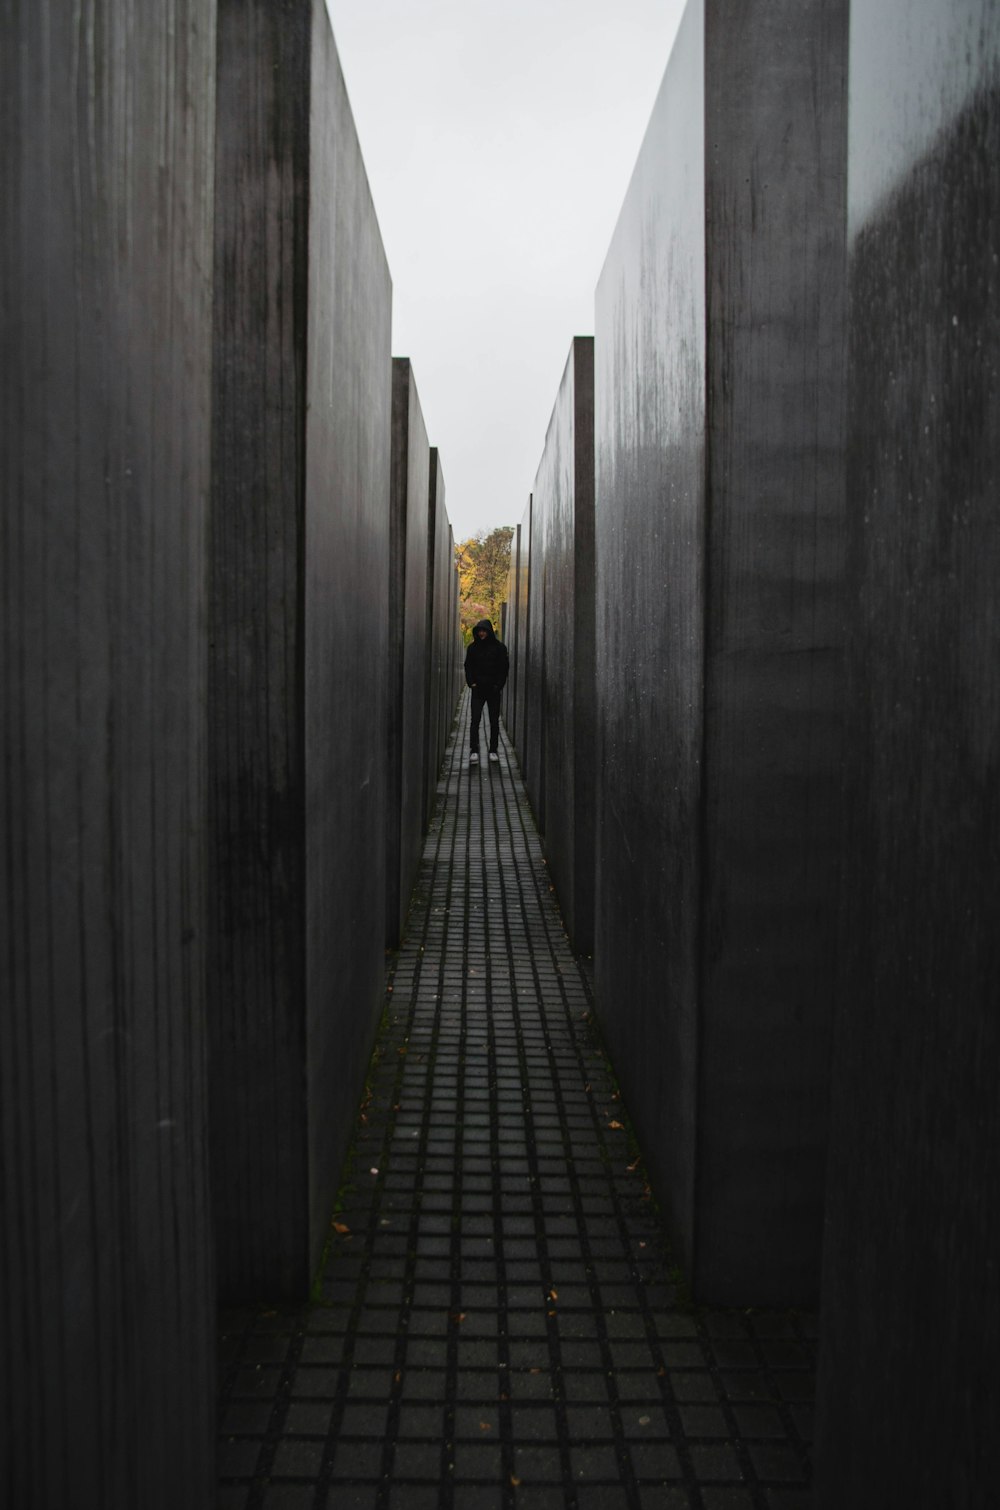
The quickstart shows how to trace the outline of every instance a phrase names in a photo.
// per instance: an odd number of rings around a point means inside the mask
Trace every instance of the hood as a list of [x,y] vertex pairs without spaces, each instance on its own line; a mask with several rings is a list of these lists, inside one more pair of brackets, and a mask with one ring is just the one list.
[[484,618],[477,623],[473,629],[473,635],[474,639],[478,636],[478,632],[484,628],[488,631],[487,643],[491,640],[496,640],[495,632],[491,621]]

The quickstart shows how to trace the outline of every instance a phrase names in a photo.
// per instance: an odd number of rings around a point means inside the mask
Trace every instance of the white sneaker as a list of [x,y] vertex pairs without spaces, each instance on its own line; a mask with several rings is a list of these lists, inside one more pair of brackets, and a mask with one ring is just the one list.
[[478,752],[473,751],[470,755],[470,764],[475,765],[479,764],[479,756]]
[[489,754],[489,761],[492,763],[499,763],[499,758],[498,753],[491,751]]

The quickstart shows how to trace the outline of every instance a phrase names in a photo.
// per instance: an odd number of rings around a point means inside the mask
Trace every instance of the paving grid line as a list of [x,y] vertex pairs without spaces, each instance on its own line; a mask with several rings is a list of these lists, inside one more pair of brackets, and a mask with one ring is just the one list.
[[448,748],[403,947],[388,976],[386,1013],[337,1220],[324,1273],[321,1303],[287,1310],[259,1306],[221,1317],[219,1504],[225,1510],[422,1510],[609,1510],[683,1506],[687,1510],[798,1510],[808,1504],[808,1450],[815,1343],[813,1319],[784,1313],[692,1312],[678,1304],[658,1214],[644,1195],[641,1166],[630,1168],[626,1122],[593,1022],[589,978],[569,948],[516,762],[504,736],[498,765],[467,766],[468,695]]

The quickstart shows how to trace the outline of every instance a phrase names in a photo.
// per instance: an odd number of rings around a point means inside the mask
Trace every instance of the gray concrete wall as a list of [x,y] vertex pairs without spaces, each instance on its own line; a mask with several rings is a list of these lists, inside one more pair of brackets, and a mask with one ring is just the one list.
[[443,719],[445,730],[445,745],[456,720],[459,701],[465,686],[464,671],[464,661],[465,649],[461,626],[460,582],[456,558],[456,547],[453,528],[449,524],[449,560],[453,574],[451,579],[446,637],[445,667],[446,705]]
[[507,645],[509,657],[509,674],[504,690],[501,708],[504,725],[511,740],[516,742],[516,690],[517,686],[520,631],[518,607],[518,590],[520,563],[521,524],[515,527],[511,542],[511,553],[507,602],[505,606],[504,640]]
[[431,447],[429,471],[428,546],[431,568],[428,581],[426,638],[429,649],[426,674],[427,736],[423,828],[429,823],[437,791],[439,775],[457,704],[456,664],[458,647],[457,619],[459,583],[454,554],[453,534],[447,515],[444,477],[438,448]]
[[[372,199],[325,4],[315,0],[310,9],[312,27],[305,533],[306,852],[308,1055],[309,1262],[314,1266],[326,1240],[344,1154],[349,1142],[384,996],[383,855],[385,822],[381,783],[386,753],[385,611],[388,566],[391,411],[391,283]],[[419,823],[419,787],[405,792]]]
[[518,531],[518,574],[516,588],[517,638],[515,648],[515,686],[514,725],[518,747],[518,758],[523,772],[524,764],[523,748],[527,730],[527,687],[529,672],[531,637],[531,519],[532,501],[530,495]]
[[594,338],[577,336],[573,341],[548,429],[532,495],[542,546],[545,574],[544,622],[541,629],[546,655],[540,709],[543,729],[540,784],[545,796],[546,855],[568,934],[577,952],[590,953],[593,939],[595,767],[594,763],[594,415],[593,400]]
[[[704,24],[701,4],[694,0],[685,13],[600,280],[595,301],[595,460],[597,800],[595,927],[595,984],[601,1021],[683,1263],[693,1268],[697,1128],[698,912],[699,908],[705,516],[705,353]],[[664,210],[642,237],[658,196]]]
[[885,1505],[983,1507],[993,1503],[1000,1474],[996,1366],[1000,1351],[1000,1141],[998,980],[1000,976],[1000,813],[997,800],[1000,706],[997,582],[1000,577],[998,366],[1000,362],[1000,12],[984,0],[943,7],[891,3],[854,11],[851,33],[849,261],[848,582],[851,623],[848,665],[847,854],[824,1263],[816,1502],[824,1510]]
[[546,821],[545,718],[547,632],[546,600],[547,574],[544,519],[541,502],[532,493],[526,521],[528,539],[527,562],[528,586],[528,641],[525,658],[524,717],[518,748],[519,761],[535,819],[540,832],[544,834]]
[[427,635],[427,601],[430,572],[428,521],[430,478],[430,450],[411,363],[405,358],[393,359],[391,514],[389,566],[387,683],[389,687],[387,777],[386,944],[395,948],[401,938],[421,851],[425,797],[428,640]]
[[3,907],[4,1002],[0,1017],[0,1273],[1,1500],[8,1506],[208,1507],[213,1504],[213,1296],[207,1187],[204,964],[205,514],[209,472],[214,5],[179,2],[168,10],[128,3],[83,4],[71,24],[63,6],[3,6],[0,58],[2,406],[4,410],[2,580]]
[[220,1293],[223,1298],[303,1296],[322,1248],[342,1155],[377,1017],[383,971],[386,621],[390,420],[390,282],[323,0],[299,0],[282,8],[225,0],[219,8],[214,419],[210,600],[210,989],[212,1005],[212,1144]]
[[811,1302],[818,1286],[839,815],[839,724],[842,708],[842,327],[845,5],[691,2],[685,15],[599,285],[597,300],[597,657],[600,793],[595,959],[597,995],[618,1071],[697,1295],[727,1303]]

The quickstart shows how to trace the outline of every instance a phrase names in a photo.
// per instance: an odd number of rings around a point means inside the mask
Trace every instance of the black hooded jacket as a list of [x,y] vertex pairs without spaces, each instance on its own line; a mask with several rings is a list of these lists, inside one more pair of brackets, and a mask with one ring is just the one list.
[[[485,619],[477,623],[473,631],[473,637],[467,649],[464,666],[466,682],[470,687],[475,685],[483,692],[501,690],[507,680],[509,665],[508,652],[504,644],[497,639],[491,621]],[[487,638],[481,642],[478,637],[478,631],[484,628],[488,631]]]

